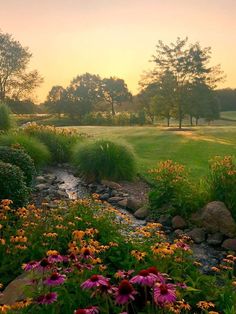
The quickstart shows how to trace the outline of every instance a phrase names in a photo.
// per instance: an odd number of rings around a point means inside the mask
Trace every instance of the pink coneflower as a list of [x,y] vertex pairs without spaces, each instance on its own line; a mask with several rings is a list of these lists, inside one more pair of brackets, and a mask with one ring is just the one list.
[[101,275],[92,275],[90,278],[81,284],[81,288],[86,289],[90,289],[94,287],[107,286],[109,285],[108,279]]
[[38,264],[35,268],[39,270],[45,271],[46,270],[50,268],[51,264],[47,258],[43,258]]
[[63,257],[61,255],[57,254],[52,254],[54,255],[50,255],[48,258],[48,261],[51,263],[63,262]]
[[89,306],[91,307],[88,307],[84,309],[78,309],[74,311],[74,314],[98,314],[99,312],[98,307],[93,306]]
[[78,261],[78,259],[77,255],[76,255],[73,253],[72,253],[67,257],[72,261]]
[[153,274],[157,276],[157,280],[160,282],[164,282],[165,280],[165,274],[160,273],[156,267],[154,266],[152,266],[146,269],[150,274]]
[[134,273],[134,270],[130,270],[126,271],[122,270],[118,270],[115,274],[115,276],[116,278],[127,279],[131,276],[132,273]]
[[133,287],[128,280],[124,279],[124,281],[123,279],[118,287],[119,288],[114,288],[115,290],[116,303],[122,305],[127,303],[131,300],[134,300],[134,296],[137,292],[135,291]]
[[57,293],[55,292],[50,292],[50,293],[43,295],[39,296],[37,299],[37,303],[42,304],[49,304],[53,303],[57,301]]
[[88,259],[93,258],[93,255],[90,249],[89,248],[85,248],[84,250],[83,248],[82,254],[81,252],[80,257],[84,259]]
[[149,286],[149,287],[153,286],[156,281],[157,281],[158,277],[158,276],[152,273],[151,273],[147,270],[142,270],[137,274],[139,275],[134,276],[130,281],[130,283],[135,284],[139,284],[145,286]]
[[184,242],[182,241],[178,241],[177,243],[176,241],[176,245],[179,249],[180,248],[185,251],[189,251],[190,250],[190,246]]
[[29,271],[37,267],[38,266],[38,262],[36,261],[32,261],[28,263],[23,265],[22,268],[24,271]]
[[176,292],[175,285],[171,284],[161,283],[157,283],[154,288],[154,301],[161,306],[162,306],[167,303],[172,303],[176,301]]
[[59,285],[63,284],[66,278],[66,276],[55,272],[56,273],[52,273],[50,277],[45,280],[44,279],[44,284],[51,286]]

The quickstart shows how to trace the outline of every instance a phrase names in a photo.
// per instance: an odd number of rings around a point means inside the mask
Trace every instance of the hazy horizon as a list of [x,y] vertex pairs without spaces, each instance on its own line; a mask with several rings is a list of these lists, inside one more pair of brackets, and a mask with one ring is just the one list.
[[39,1],[27,0],[10,0],[6,1],[0,0],[1,9],[0,14],[0,28],[2,32],[9,33],[24,46],[28,46],[33,55],[31,62],[31,67],[37,69],[44,78],[44,82],[36,92],[39,101],[43,101],[53,85],[61,85],[66,87],[75,76],[87,72],[98,74],[102,77],[117,76],[125,80],[131,92],[136,93],[138,89],[138,82],[143,72],[151,68],[150,59],[155,50],[158,39],[168,43],[179,37],[188,37],[190,43],[199,41],[202,47],[212,46],[212,64],[221,64],[222,68],[227,76],[226,81],[219,87],[236,87],[236,63],[233,59],[236,55],[236,46],[234,41],[236,36],[236,1],[230,0],[210,0],[206,3],[202,0],[198,1],[192,0],[168,0],[164,2],[157,0],[132,0],[128,2],[124,0],[111,1],[105,0],[91,0],[87,1],[77,0],[43,0]]

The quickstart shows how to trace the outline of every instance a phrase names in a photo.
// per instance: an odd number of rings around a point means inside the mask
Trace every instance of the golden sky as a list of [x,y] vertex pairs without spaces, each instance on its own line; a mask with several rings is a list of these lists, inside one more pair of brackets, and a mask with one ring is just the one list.
[[87,72],[98,74],[103,77],[110,76],[115,76],[125,79],[130,90],[134,93],[138,91],[138,82],[143,71],[151,69],[150,57],[155,51],[155,46],[159,40],[169,43],[179,37],[189,37],[190,42],[199,41],[203,47],[212,46],[212,64],[220,63],[227,76],[223,87],[236,87],[236,0],[0,0],[0,28],[5,33],[10,33],[25,46],[28,46],[33,54],[30,66],[39,70],[45,81],[37,91],[38,100],[43,101],[52,85],[61,85],[66,87],[74,76]]

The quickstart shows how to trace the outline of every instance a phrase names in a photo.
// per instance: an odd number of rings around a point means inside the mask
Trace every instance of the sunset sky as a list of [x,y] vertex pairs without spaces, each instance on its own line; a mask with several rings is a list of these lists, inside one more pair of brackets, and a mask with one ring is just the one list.
[[98,74],[103,77],[110,76],[115,76],[125,79],[130,90],[135,94],[138,90],[138,82],[143,71],[151,68],[150,58],[155,51],[155,46],[160,39],[168,43],[176,40],[177,36],[184,37],[188,36],[190,42],[199,41],[202,46],[211,46],[213,51],[212,60],[213,65],[220,63],[227,76],[225,83],[220,86],[236,88],[236,0],[230,0],[39,0],[0,0],[0,29],[5,33],[10,33],[33,53],[31,64],[32,68],[36,68],[44,78],[44,83],[36,92],[39,101],[43,101],[52,86],[57,85],[67,86],[72,78],[79,74],[87,72]]

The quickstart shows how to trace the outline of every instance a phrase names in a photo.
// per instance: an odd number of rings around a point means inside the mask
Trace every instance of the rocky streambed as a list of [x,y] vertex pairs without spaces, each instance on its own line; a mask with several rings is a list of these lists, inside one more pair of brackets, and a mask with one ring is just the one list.
[[[148,188],[146,184],[142,182],[138,182],[132,188],[126,183],[120,185],[114,182],[104,181],[100,184],[87,184],[80,178],[75,175],[73,169],[66,165],[61,166],[46,168],[43,173],[36,178],[36,184],[33,196],[34,202],[38,205],[43,204],[50,209],[58,206],[58,200],[75,200],[78,198],[84,198],[89,196],[93,193],[96,193],[100,199],[109,203],[123,214],[129,217],[130,224],[126,230],[133,231],[135,228],[146,224],[146,220],[141,218],[146,216],[147,207],[142,205],[147,199]],[[187,230],[190,236],[195,239],[192,247],[194,258],[202,264],[202,270],[206,273],[210,271],[212,266],[216,266],[227,253],[220,245],[222,239],[217,238],[217,233],[210,240],[214,241],[210,245],[208,236],[208,242],[203,240],[207,238],[202,228],[195,228],[192,230]],[[183,232],[183,230],[164,224],[164,229],[169,239],[172,240]],[[122,216],[117,216],[117,217],[122,224]],[[218,233],[220,238],[220,233]]]

